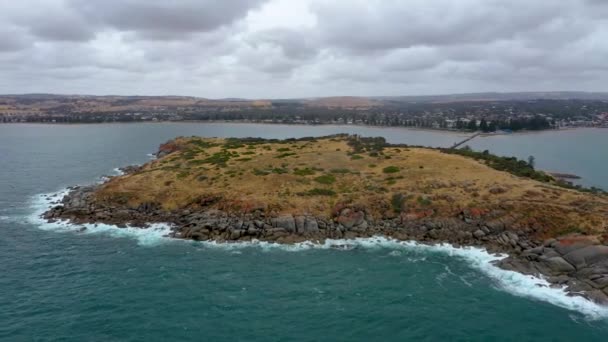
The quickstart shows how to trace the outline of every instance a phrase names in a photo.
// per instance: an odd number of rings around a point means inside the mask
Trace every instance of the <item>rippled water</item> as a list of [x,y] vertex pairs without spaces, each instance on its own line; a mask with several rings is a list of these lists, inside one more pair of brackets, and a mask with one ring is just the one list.
[[[460,250],[449,247],[427,247],[376,239],[351,242],[355,248],[344,250],[327,246],[221,245],[167,240],[162,237],[162,227],[157,231],[127,231],[101,226],[82,234],[61,225],[41,224],[34,215],[46,205],[44,193],[54,193],[70,185],[92,183],[119,166],[145,162],[158,144],[178,135],[290,137],[355,132],[370,136],[385,135],[389,141],[447,147],[461,136],[443,133],[345,126],[280,126],[216,124],[177,124],[82,125],[64,126],[30,125],[0,125],[0,341],[92,340],[157,341],[172,340],[331,340],[477,340],[482,341],[517,340],[604,340],[608,330],[607,310],[563,295],[560,291],[536,286],[539,281],[493,268],[488,262],[496,258],[478,250]],[[608,144],[605,130],[580,130],[487,138],[472,141],[473,146],[504,154],[535,155],[539,166],[584,175],[587,183],[608,188],[604,174],[608,174],[606,152],[589,144]]]

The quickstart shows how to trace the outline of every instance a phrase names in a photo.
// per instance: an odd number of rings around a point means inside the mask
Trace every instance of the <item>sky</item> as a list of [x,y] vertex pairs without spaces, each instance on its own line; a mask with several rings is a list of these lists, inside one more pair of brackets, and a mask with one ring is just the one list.
[[145,95],[184,95],[211,98],[292,98],[330,96],[397,96],[500,91],[608,91],[608,0],[250,0],[0,0],[0,94],[27,93]]

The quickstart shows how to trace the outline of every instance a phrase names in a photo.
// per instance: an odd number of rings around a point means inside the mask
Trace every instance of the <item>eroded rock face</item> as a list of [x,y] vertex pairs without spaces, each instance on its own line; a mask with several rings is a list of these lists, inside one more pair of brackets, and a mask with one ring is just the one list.
[[357,211],[349,208],[344,208],[340,213],[337,219],[337,222],[347,229],[347,230],[357,226],[359,226],[365,222],[365,213],[361,211]]

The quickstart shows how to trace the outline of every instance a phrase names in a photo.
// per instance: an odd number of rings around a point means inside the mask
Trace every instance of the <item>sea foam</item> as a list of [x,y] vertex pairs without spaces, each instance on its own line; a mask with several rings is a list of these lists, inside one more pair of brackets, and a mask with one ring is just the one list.
[[[389,249],[395,251],[404,250],[417,251],[423,253],[440,253],[459,258],[465,261],[475,269],[496,281],[497,287],[514,295],[547,302],[566,309],[580,312],[589,319],[608,319],[608,307],[602,306],[577,296],[569,296],[564,288],[551,287],[545,279],[502,269],[496,266],[495,262],[507,256],[491,254],[484,249],[472,247],[457,247],[447,244],[437,244],[431,245],[410,241],[401,241],[379,236],[368,238],[342,239],[328,239],[323,242],[316,242],[308,241],[292,244],[283,244],[255,240],[246,242],[239,242],[221,243],[213,241],[196,242],[204,247],[222,249],[234,251],[246,248],[258,248],[265,251],[277,250],[291,252],[297,252],[309,250],[350,250],[359,248],[372,249]],[[64,232],[80,232],[84,234],[106,234],[113,237],[123,237],[134,238],[141,246],[153,246],[163,243],[176,240],[166,236],[172,231],[169,224],[154,224],[145,229],[129,227],[125,228],[104,224],[91,224],[77,225],[59,221],[49,224],[40,215],[57,203],[70,191],[66,189],[55,194],[44,194],[36,196],[32,201],[33,214],[28,216],[27,220],[41,229]]]
[[32,214],[26,217],[26,221],[38,227],[42,230],[64,232],[78,232],[84,234],[105,234],[114,237],[127,237],[136,239],[139,245],[146,246],[152,246],[157,245],[165,241],[174,240],[167,237],[171,230],[170,224],[151,224],[150,227],[145,229],[132,227],[120,228],[114,225],[102,224],[72,224],[65,221],[48,222],[40,216],[46,211],[59,203],[63,197],[69,193],[68,188],[57,193],[36,195],[32,200],[31,205],[33,210]]

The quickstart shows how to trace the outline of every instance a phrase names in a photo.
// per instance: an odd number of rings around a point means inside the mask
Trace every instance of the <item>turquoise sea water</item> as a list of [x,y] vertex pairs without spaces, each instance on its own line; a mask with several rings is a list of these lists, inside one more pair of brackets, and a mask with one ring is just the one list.
[[[159,143],[179,135],[293,137],[349,132],[387,137],[388,141],[447,147],[462,136],[444,133],[346,126],[281,126],[280,125],[180,124],[75,125],[71,126],[33,125],[0,125],[0,341],[161,341],[172,340],[213,341],[320,341],[356,340],[399,341],[410,340],[547,341],[603,341],[608,333],[608,309],[563,296],[562,292],[537,286],[540,281],[496,269],[488,262],[496,258],[479,251],[396,243],[380,239],[352,242],[354,248],[346,250],[326,246],[218,245],[162,239],[163,227],[157,231],[123,230],[102,226],[80,233],[68,227],[43,223],[35,217],[49,202],[39,194],[58,192],[70,185],[93,183],[122,165],[147,162]],[[580,174],[586,184],[608,188],[608,154],[602,147],[608,146],[608,130],[576,130],[484,138],[471,142],[472,147],[523,157],[534,155],[540,168]]]

